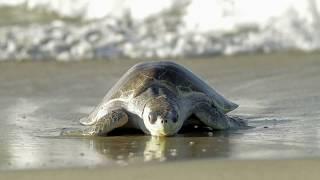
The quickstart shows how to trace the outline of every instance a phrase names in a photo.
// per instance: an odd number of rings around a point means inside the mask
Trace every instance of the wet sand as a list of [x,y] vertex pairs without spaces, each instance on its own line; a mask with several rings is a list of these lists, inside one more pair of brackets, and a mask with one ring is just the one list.
[[[230,114],[240,116],[248,120],[250,125],[256,128],[231,132],[201,132],[182,134],[176,137],[164,138],[154,138],[140,134],[128,134],[120,136],[83,138],[75,137],[59,137],[60,128],[79,126],[78,119],[88,113],[102,98],[108,90],[127,69],[138,61],[131,60],[115,61],[95,61],[68,63],[46,62],[0,63],[0,170],[42,169],[86,167],[93,168],[98,167],[106,169],[127,165],[131,167],[162,162],[169,162],[159,166],[165,168],[172,166],[173,161],[179,161],[186,166],[191,166],[194,159],[199,163],[213,163],[225,164],[224,160],[312,159],[320,157],[320,138],[319,133],[320,121],[320,68],[319,53],[308,54],[298,53],[288,54],[252,55],[229,57],[177,60],[177,62],[186,66],[199,75],[226,97],[238,103],[241,106]],[[201,159],[211,159],[211,161],[197,161]],[[244,162],[257,163],[261,161],[246,161]],[[289,164],[291,162],[281,161]]]
[[109,168],[81,169],[66,169],[46,170],[12,171],[0,173],[0,179],[43,180],[41,179],[52,180],[58,179],[61,180],[67,180],[71,179],[84,180],[118,179],[124,180],[128,179],[132,180],[151,179],[159,180],[168,179],[186,180],[203,179],[222,179],[229,180],[233,179],[256,180],[271,180],[269,179],[280,180],[286,179],[297,180],[305,179],[312,180],[312,179],[319,180],[319,170],[320,160],[258,160],[260,161],[253,160],[249,161],[245,160],[236,161],[204,160],[200,161],[177,162],[137,166]]

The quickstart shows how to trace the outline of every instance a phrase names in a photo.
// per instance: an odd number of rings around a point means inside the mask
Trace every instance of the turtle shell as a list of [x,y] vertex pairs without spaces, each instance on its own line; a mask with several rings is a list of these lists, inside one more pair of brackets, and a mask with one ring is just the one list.
[[184,67],[173,62],[165,61],[158,62],[153,62],[141,63],[134,66],[127,71],[115,85],[107,94],[102,102],[106,102],[112,99],[128,96],[136,97],[143,92],[155,82],[159,82],[167,85],[175,90],[179,93],[184,93],[201,92],[211,97],[213,101],[215,106],[221,110],[226,113],[235,109],[239,106],[238,105],[228,100],[216,91],[192,72]]
[[161,83],[161,85],[165,85],[180,94],[188,93],[199,92],[203,93],[211,97],[213,102],[216,107],[225,113],[233,110],[238,107],[238,105],[226,99],[193,73],[189,70],[184,67],[173,62],[165,61],[158,62],[152,62],[140,63],[136,65],[129,69],[109,91],[100,103],[89,116],[88,118],[84,118],[79,121],[85,125],[89,125],[94,123],[96,115],[104,112],[100,112],[103,106],[110,101],[114,99],[129,99],[138,96],[146,90],[152,85],[156,83]]

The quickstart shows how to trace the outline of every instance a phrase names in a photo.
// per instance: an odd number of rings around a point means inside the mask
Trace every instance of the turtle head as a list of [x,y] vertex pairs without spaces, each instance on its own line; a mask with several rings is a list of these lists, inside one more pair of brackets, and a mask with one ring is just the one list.
[[151,135],[156,136],[170,136],[175,134],[179,131],[182,126],[183,122],[180,118],[180,111],[177,103],[171,99],[165,96],[157,96],[159,97],[154,97],[150,99],[149,100],[145,105],[143,113],[143,117],[144,123],[147,129]]

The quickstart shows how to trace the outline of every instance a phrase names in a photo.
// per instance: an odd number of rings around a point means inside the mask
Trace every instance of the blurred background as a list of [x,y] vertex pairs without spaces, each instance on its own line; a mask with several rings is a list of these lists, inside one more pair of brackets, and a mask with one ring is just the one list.
[[68,61],[88,59],[146,58],[178,58],[219,55],[230,55],[242,53],[266,53],[278,51],[289,51],[293,50],[306,51],[318,50],[320,46],[320,2],[316,0],[243,0],[239,1],[233,0],[163,0],[159,1],[137,0],[0,0],[0,61],[29,60],[49,60]]

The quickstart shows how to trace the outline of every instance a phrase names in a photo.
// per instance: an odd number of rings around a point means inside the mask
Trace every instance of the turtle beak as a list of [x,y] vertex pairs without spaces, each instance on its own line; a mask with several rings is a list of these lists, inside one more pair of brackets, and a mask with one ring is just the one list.
[[162,118],[158,116],[156,122],[152,124],[151,125],[151,134],[155,136],[170,136],[176,134],[174,126],[175,124],[169,120],[165,119]]

